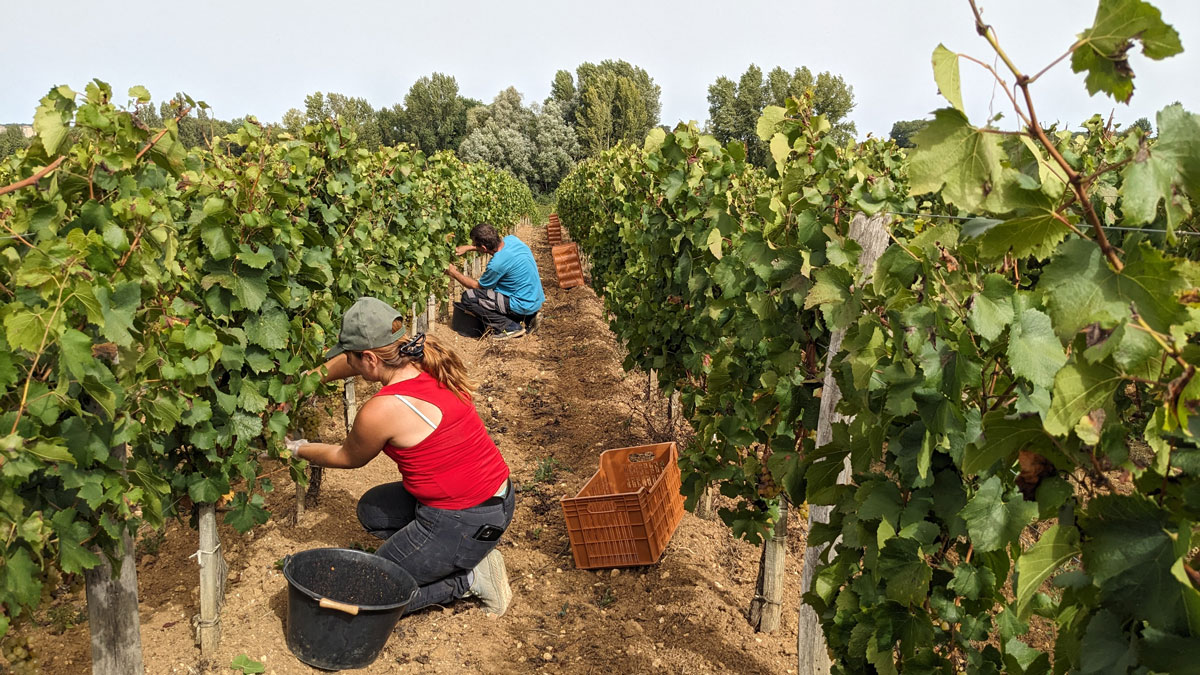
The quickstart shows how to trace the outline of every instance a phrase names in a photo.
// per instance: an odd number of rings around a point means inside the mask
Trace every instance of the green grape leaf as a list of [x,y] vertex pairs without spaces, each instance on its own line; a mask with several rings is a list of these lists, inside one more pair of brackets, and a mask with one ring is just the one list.
[[1099,247],[1092,242],[1074,238],[1063,244],[1050,264],[1044,269],[1040,285],[1046,289],[1046,305],[1059,337],[1067,342],[1082,328],[1096,322],[1110,327],[1129,317],[1131,303],[1153,329],[1169,333],[1170,327],[1182,321],[1185,311],[1176,294],[1188,286],[1181,263],[1142,241],[1128,247],[1125,267],[1119,274],[1109,267]]
[[1179,104],[1165,107],[1157,116],[1158,136],[1154,142],[1138,149],[1131,164],[1124,169],[1120,188],[1121,206],[1126,225],[1141,225],[1154,223],[1157,218],[1159,202],[1165,202],[1168,228],[1173,231],[1192,212],[1188,197],[1193,201],[1200,200],[1200,115],[1188,113]]
[[7,388],[17,381],[18,377],[17,365],[18,356],[10,351],[0,351],[0,388]]
[[1134,40],[1142,42],[1142,53],[1148,58],[1159,60],[1180,53],[1182,49],[1178,33],[1162,20],[1161,12],[1151,4],[1142,0],[1101,0],[1092,26],[1081,33],[1072,55],[1072,68],[1075,73],[1088,72],[1085,81],[1089,93],[1093,95],[1102,91],[1122,102],[1128,102],[1132,95],[1134,74],[1129,64],[1128,53],[1134,46]]
[[1168,633],[1148,625],[1142,632],[1142,647],[1140,654],[1143,665],[1154,671],[1164,673],[1198,673],[1196,657],[1200,652],[1200,637],[1196,637],[1193,629],[1192,636],[1188,637]]
[[664,194],[668,202],[673,202],[686,185],[686,177],[683,171],[674,171],[665,178],[663,182]]
[[276,368],[276,364],[273,358],[264,352],[256,348],[253,348],[245,354],[245,361],[255,373],[262,373],[270,371]]
[[916,149],[912,155],[909,167],[910,193],[916,195],[941,191],[944,200],[968,211],[978,211],[994,200],[1001,186],[1004,171],[1001,161],[1005,155],[997,135],[984,132],[971,125],[964,113],[951,107],[934,111],[935,119],[915,136]]
[[246,328],[249,342],[267,349],[281,349],[287,347],[290,330],[287,316],[282,310],[273,309],[260,314],[254,315],[248,320]]
[[1107,362],[1092,363],[1077,361],[1068,364],[1059,370],[1055,378],[1050,407],[1045,416],[1044,423],[1046,431],[1055,436],[1065,436],[1072,431],[1082,418],[1096,410],[1109,408],[1115,393],[1123,381],[1122,373]]
[[184,412],[181,418],[181,422],[186,425],[192,427],[212,419],[212,407],[209,401],[201,399],[194,399],[191,403],[190,407]]
[[1035,450],[1042,454],[1042,446],[1047,445],[1050,440],[1042,426],[1041,420],[1037,416],[1007,417],[1005,412],[997,410],[986,413],[983,417],[983,433],[975,443],[968,445],[964,451],[962,469],[964,473],[970,475],[977,474],[989,468],[999,460],[1007,459],[1009,464],[1015,460],[1018,451],[1032,444]]
[[982,258],[988,260],[999,260],[1009,253],[1019,258],[1034,256],[1040,260],[1049,257],[1069,232],[1068,228],[1048,211],[1041,213],[1004,220],[977,218],[967,222],[963,228],[963,236],[967,238],[979,238]]
[[775,134],[778,123],[785,119],[786,111],[783,107],[771,105],[764,108],[756,124],[756,133],[759,139],[765,142],[771,140]]
[[990,341],[995,341],[1014,318],[1014,310],[1012,299],[1017,289],[1002,276],[994,273],[985,276],[983,282],[983,290],[973,297],[971,309],[968,318],[969,325],[976,333]]
[[74,105],[75,92],[66,86],[60,86],[53,89],[42,99],[34,115],[33,126],[35,132],[40,139],[44,148],[48,154],[52,155],[57,152],[62,142],[66,138]]
[[258,525],[266,523],[270,519],[270,514],[264,507],[264,501],[262,495],[258,494],[249,497],[244,493],[237,493],[230,505],[230,509],[224,518],[224,522],[235,528],[239,532],[246,532]]
[[30,557],[28,549],[21,547],[7,549],[5,564],[0,567],[0,586],[4,591],[6,596],[23,605],[29,606],[36,605],[40,598],[43,585],[39,579],[40,575],[40,570]]
[[151,95],[147,88],[141,85],[135,85],[128,90],[128,95],[139,103],[147,103],[151,101]]
[[1037,517],[1037,505],[1024,500],[1018,492],[1010,491],[1006,501],[1002,483],[999,477],[993,476],[982,483],[960,513],[966,524],[976,552],[987,552],[1001,549],[1016,541],[1022,529]]
[[1170,572],[1176,560],[1188,552],[1189,542],[1188,533],[1175,533],[1170,516],[1149,500],[1139,495],[1102,495],[1091,500],[1081,522],[1081,530],[1088,535],[1082,546],[1083,565],[1099,588],[1101,601],[1105,606],[1118,609],[1139,621],[1147,621],[1156,626],[1186,628],[1187,622],[1184,591],[1189,590]]
[[785,165],[787,159],[791,152],[792,148],[787,136],[783,134],[777,134],[771,138],[769,145],[770,154],[774,160],[777,171],[783,175],[786,171]]
[[73,507],[56,512],[52,519],[53,528],[59,542],[59,562],[63,571],[71,573],[79,573],[99,565],[101,561],[97,555],[83,546],[82,542],[89,538],[91,534],[91,530],[86,523],[77,518],[77,513]]
[[75,379],[82,379],[89,365],[95,362],[92,352],[92,341],[88,336],[77,330],[70,328],[63,332],[58,341],[60,361]]
[[889,523],[894,528],[899,525],[899,516],[903,503],[901,494],[896,484],[889,481],[870,481],[861,485],[855,496],[855,500],[858,504],[857,517],[862,521],[881,519]]
[[1049,656],[1046,652],[1031,647],[1014,637],[1004,643],[1004,654],[1005,672],[1017,675],[1045,675],[1051,671]]
[[199,503],[215,503],[229,490],[228,482],[222,481],[218,483],[217,479],[199,474],[191,476],[191,481],[188,487],[188,494],[193,501]]
[[1092,616],[1080,644],[1080,664],[1082,673],[1127,673],[1130,667],[1137,663],[1137,654],[1129,642],[1129,637],[1122,631],[1122,620],[1106,609],[1101,609]]
[[1043,582],[1055,573],[1063,563],[1081,553],[1078,530],[1073,527],[1065,527],[1061,524],[1055,524],[1045,531],[1031,548],[1022,553],[1016,564],[1016,580],[1014,585],[1017,615],[1022,620],[1027,620],[1032,610],[1031,601]]
[[181,421],[183,412],[178,403],[174,398],[164,394],[159,394],[156,398],[147,400],[146,411],[151,420],[156,421],[154,428],[165,430],[173,428]]
[[1055,375],[1067,360],[1067,356],[1053,330],[1050,318],[1040,310],[1029,308],[1017,315],[1011,326],[1008,348],[1009,364],[1013,374],[1027,379],[1036,386],[1049,388],[1054,384]]
[[879,555],[879,574],[887,580],[886,593],[888,598],[905,605],[917,607],[922,605],[929,593],[929,585],[932,579],[932,569],[921,554],[919,543],[913,539],[899,538],[891,538],[884,546]]
[[857,317],[857,309],[851,301],[850,288],[853,284],[853,278],[845,268],[829,266],[816,270],[813,275],[815,282],[805,298],[804,309],[819,307],[828,325],[836,327],[843,326]]
[[265,411],[266,407],[269,402],[266,397],[262,395],[256,383],[248,380],[243,380],[238,395],[238,406],[242,409],[254,413],[260,413]]
[[138,282],[129,281],[118,284],[110,294],[108,287],[101,286],[94,291],[104,319],[102,333],[104,337],[122,347],[130,347],[133,343],[133,332],[134,315],[141,302],[141,290]]
[[196,352],[204,353],[208,351],[216,344],[217,340],[215,332],[210,328],[202,326],[190,325],[185,329],[184,336],[184,343],[187,348]]
[[233,669],[238,670],[247,675],[265,673],[265,664],[252,659],[244,654],[240,654],[232,660],[230,667]]
[[71,464],[75,464],[76,460],[67,447],[57,444],[39,440],[28,447],[27,450],[30,454],[34,455],[46,461],[57,462],[67,462]]
[[276,260],[274,254],[270,248],[266,246],[260,246],[257,252],[253,251],[252,247],[242,243],[239,251],[236,256],[237,260],[254,269],[262,270]]
[[946,585],[949,589],[969,600],[977,600],[985,593],[990,593],[995,587],[996,580],[995,573],[988,567],[977,567],[967,563],[959,563],[954,570],[954,578]]
[[232,430],[235,436],[242,440],[246,440],[260,436],[263,426],[263,422],[260,416],[239,411],[234,413],[231,417]]
[[661,127],[655,127],[648,132],[643,145],[644,152],[649,153],[655,153],[661,148],[665,140],[666,133]]
[[715,227],[710,230],[708,235],[706,245],[714,257],[718,260],[723,259],[722,248],[723,239],[719,228]]
[[53,312],[48,308],[44,308],[39,312],[33,312],[24,307],[14,303],[6,308],[4,319],[6,341],[12,349],[23,349],[30,352],[37,352],[42,345],[42,340],[46,333],[46,324]]
[[219,261],[229,258],[233,253],[233,243],[223,223],[217,220],[208,220],[201,225],[200,230],[201,237],[208,253],[212,260]]
[[940,43],[935,49],[932,56],[932,61],[935,79],[941,94],[959,111],[965,113],[961,92],[958,54],[949,50]]

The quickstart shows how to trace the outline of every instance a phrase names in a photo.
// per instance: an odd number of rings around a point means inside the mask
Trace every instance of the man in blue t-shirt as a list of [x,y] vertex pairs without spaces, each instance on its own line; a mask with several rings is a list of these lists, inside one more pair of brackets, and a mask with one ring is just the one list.
[[453,264],[447,268],[447,273],[467,289],[460,298],[465,310],[477,316],[490,328],[495,339],[506,339],[524,336],[527,327],[532,328],[537,314],[545,299],[536,263],[528,246],[513,234],[501,239],[490,224],[480,224],[473,228],[470,235],[473,244],[456,247],[456,254],[461,255],[473,251],[491,254],[491,258],[483,274],[476,280],[464,275]]

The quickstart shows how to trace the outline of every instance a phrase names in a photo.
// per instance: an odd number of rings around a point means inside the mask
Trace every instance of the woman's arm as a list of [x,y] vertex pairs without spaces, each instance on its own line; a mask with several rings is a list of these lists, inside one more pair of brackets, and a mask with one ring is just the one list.
[[344,379],[358,375],[358,373],[349,362],[346,354],[342,353],[322,365],[322,383],[327,383],[332,381]]
[[352,469],[364,466],[382,451],[392,435],[390,424],[391,420],[382,406],[376,404],[374,399],[363,406],[358,414],[348,437],[344,443],[340,445],[321,443],[311,443],[300,446],[296,451],[296,456],[319,466],[334,468]]

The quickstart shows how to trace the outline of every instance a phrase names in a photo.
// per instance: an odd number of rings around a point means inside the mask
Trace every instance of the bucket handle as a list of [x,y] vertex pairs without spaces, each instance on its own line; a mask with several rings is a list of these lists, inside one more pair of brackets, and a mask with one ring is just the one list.
[[319,605],[321,608],[332,609],[344,612],[353,616],[356,616],[359,612],[360,606],[344,603],[327,598],[320,598]]

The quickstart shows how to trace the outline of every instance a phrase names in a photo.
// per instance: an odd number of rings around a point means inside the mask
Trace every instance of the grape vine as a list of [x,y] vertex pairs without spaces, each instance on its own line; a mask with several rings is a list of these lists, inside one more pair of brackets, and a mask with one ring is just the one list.
[[367,293],[404,308],[446,291],[443,271],[473,225],[487,220],[506,228],[534,208],[529,190],[507,173],[464,163],[447,152],[429,157],[402,146],[369,153],[333,121],[307,126],[299,139],[250,121],[208,149],[185,150],[177,141],[175,120],[148,130],[133,113],[151,100],[146,89],[134,86],[125,105],[118,105],[108,84],[94,80],[81,95],[64,85],[51,90],[37,109],[33,145],[0,164],[0,254],[0,400],[0,528],[6,535],[0,575],[0,632],[40,598],[46,569],[78,573],[117,553],[123,531],[133,532],[143,522],[158,526],[187,503],[212,502],[235,491],[226,522],[243,531],[268,519],[262,495],[274,487],[259,469],[259,454],[290,462],[292,478],[303,480],[303,463],[292,459],[280,440],[292,424],[287,408],[319,390],[318,377],[302,375],[319,364],[343,308]]
[[[1158,137],[1116,132],[1096,116],[1080,133],[1041,126],[1034,104],[1032,77],[1012,63],[972,0],[979,32],[1009,71],[1017,131],[974,126],[966,116],[958,86],[963,59],[1002,77],[983,60],[939,48],[933,54],[935,80],[951,106],[936,112],[911,155],[877,140],[840,148],[823,136],[828,124],[803,100],[765,111],[758,128],[774,160],[765,172],[746,165],[740,144],[723,146],[685,126],[583,163],[557,193],[563,223],[593,259],[593,283],[614,318],[611,327],[629,351],[626,367],[657,368],[663,388],[680,390],[697,442],[680,458],[691,503],[710,482],[738,504],[721,515],[741,535],[756,541],[771,525],[777,491],[793,501],[833,505],[832,521],[809,532],[810,547],[836,541],[806,599],[818,612],[838,672],[1184,672],[1200,649],[1200,562],[1194,551],[1200,510],[1200,377],[1200,266],[1194,240],[1199,158],[1200,117],[1175,105],[1158,113]],[[1179,38],[1149,2],[1102,0],[1094,20],[1065,54],[1090,91],[1126,101],[1132,91],[1129,49],[1158,60],[1180,52]],[[821,369],[833,330],[847,330],[832,367],[843,396],[831,444],[813,447]],[[857,245],[846,236],[854,212],[890,214],[892,243],[871,270],[859,269]],[[847,459],[853,471],[848,485],[836,480]]]

